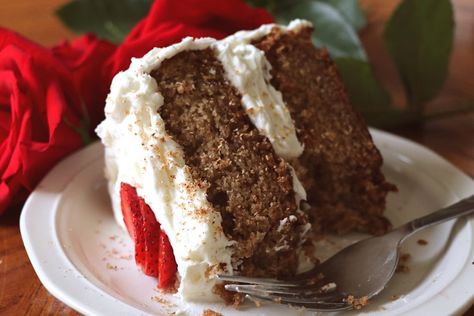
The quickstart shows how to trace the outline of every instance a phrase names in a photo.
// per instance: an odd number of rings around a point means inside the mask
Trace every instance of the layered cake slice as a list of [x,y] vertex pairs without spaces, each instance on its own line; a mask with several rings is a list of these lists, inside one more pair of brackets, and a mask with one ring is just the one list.
[[305,149],[303,153],[291,162],[308,193],[308,201],[311,206],[314,219],[313,224],[323,231],[329,231],[341,234],[355,230],[378,235],[383,234],[390,228],[390,224],[383,215],[386,195],[391,191],[396,191],[396,187],[386,181],[380,169],[383,161],[362,119],[350,104],[345,88],[334,63],[329,56],[327,50],[315,48],[311,41],[311,27],[304,27],[295,32],[286,32],[280,28],[274,28],[266,35],[253,41],[254,45],[263,51],[271,67],[271,84],[282,93],[284,101],[295,123],[298,137]]
[[254,31],[239,32],[223,40],[187,38],[174,46],[152,50],[142,58],[133,60],[129,69],[114,77],[105,108],[106,118],[96,130],[105,146],[106,174],[115,215],[118,223],[125,227],[135,242],[135,258],[144,273],[159,278],[159,288],[177,291],[184,300],[234,299],[216,281],[215,275],[219,273],[282,278],[291,276],[313,263],[310,238],[311,222],[316,233],[325,231],[344,232],[356,229],[381,234],[389,225],[382,215],[386,193],[394,187],[386,182],[380,170],[382,160],[364,124],[351,107],[337,72],[326,51],[317,49],[310,42],[311,24],[297,19],[288,26],[265,25]]

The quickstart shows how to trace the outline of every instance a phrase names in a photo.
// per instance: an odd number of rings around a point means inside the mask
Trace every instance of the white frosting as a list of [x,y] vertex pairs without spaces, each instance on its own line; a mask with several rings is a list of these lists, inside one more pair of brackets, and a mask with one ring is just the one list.
[[270,141],[276,153],[284,159],[290,159],[298,157],[303,151],[303,145],[298,141],[295,127],[288,110],[282,98],[282,94],[270,84],[271,77],[270,72],[271,66],[265,57],[265,53],[250,43],[253,39],[261,36],[260,29],[252,32],[240,32],[216,43],[215,47],[218,52],[217,56],[223,65],[228,78],[241,94],[242,104],[253,123]]
[[[266,24],[255,30],[238,32],[218,42],[213,45],[218,52],[217,56],[223,65],[228,78],[238,90],[242,96],[242,104],[253,123],[270,141],[276,153],[281,157],[288,160],[300,156],[304,149],[302,144],[298,141],[294,124],[280,92],[275,89],[270,83],[271,77],[271,66],[265,57],[265,53],[250,43],[268,34],[276,26],[273,24]],[[283,31],[294,30],[304,27],[310,27],[312,23],[302,20],[293,20],[288,27],[279,26]]]
[[[120,183],[127,183],[137,188],[137,193],[149,204],[162,228],[167,233],[174,252],[181,280],[178,292],[184,300],[215,300],[216,296],[212,292],[215,280],[211,271],[217,272],[218,264],[225,263],[225,271],[218,272],[232,274],[231,258],[233,242],[226,237],[222,230],[220,213],[214,210],[206,198],[206,188],[194,181],[184,161],[182,149],[167,133],[158,111],[164,101],[150,72],[159,67],[162,61],[186,50],[198,50],[210,47],[216,51],[216,55],[222,62],[230,80],[242,94],[242,101],[254,124],[271,142],[276,153],[286,159],[298,157],[304,149],[296,137],[295,127],[279,92],[270,85],[270,66],[261,52],[248,43],[268,33],[274,25],[265,25],[255,31],[238,33],[220,42],[209,38],[194,40],[186,37],[182,42],[166,48],[152,50],[141,59],[133,59],[129,69],[116,75],[111,86],[111,91],[107,98],[105,110],[106,118],[96,129],[105,146],[106,174],[109,181],[109,189],[117,222],[124,226],[120,206]],[[291,167],[296,203],[306,199],[306,193]],[[309,22],[299,20],[291,23],[285,30],[307,26]],[[300,228],[302,237],[306,234],[309,225]]]

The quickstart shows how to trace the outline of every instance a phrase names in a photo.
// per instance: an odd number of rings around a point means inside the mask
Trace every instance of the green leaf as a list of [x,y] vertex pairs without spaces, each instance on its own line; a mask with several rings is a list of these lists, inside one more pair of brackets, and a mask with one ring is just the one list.
[[264,8],[274,15],[276,13],[275,12],[284,10],[288,7],[292,6],[297,0],[245,0],[250,6],[260,8],[258,7]]
[[147,14],[153,0],[74,0],[59,9],[56,13],[65,25],[77,33],[91,32],[102,38],[109,40],[116,43],[120,43],[135,24]]
[[314,26],[313,38],[317,47],[326,47],[333,58],[342,57],[350,57],[362,60],[366,60],[366,55],[355,30],[352,25],[341,12],[332,5],[324,2],[313,0],[304,0],[295,3],[285,9],[274,12],[278,21],[282,23],[287,23],[295,18],[301,18],[312,22]]
[[376,79],[373,74],[371,67],[367,62],[351,58],[337,58],[335,60],[344,82],[349,93],[350,99],[353,104],[361,114],[369,125],[381,128],[390,128],[395,126],[412,122],[418,119],[418,114],[411,111],[398,110],[390,106],[390,99],[388,94]]
[[453,31],[454,25],[452,4],[449,0],[403,0],[390,19],[386,27],[384,36],[386,45],[396,64],[399,71],[411,104],[418,106],[434,97],[442,85],[447,75],[448,63],[453,41]]
[[370,108],[387,107],[390,103],[389,95],[379,83],[374,76],[370,65],[366,62],[351,58],[335,58],[335,62],[345,83],[351,97],[351,101],[359,106],[362,106]]
[[248,4],[253,7],[263,7],[270,11],[274,6],[276,1],[274,0],[246,0],[247,4]]
[[358,0],[318,0],[326,3],[331,5],[339,11],[349,22],[357,31],[361,29],[367,24],[366,18],[364,14],[359,5]]

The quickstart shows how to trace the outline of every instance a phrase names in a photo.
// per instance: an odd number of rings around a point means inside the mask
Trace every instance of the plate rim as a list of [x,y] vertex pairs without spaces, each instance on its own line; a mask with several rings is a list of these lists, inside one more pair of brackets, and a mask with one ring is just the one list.
[[[54,250],[50,249],[53,260],[60,260],[56,264],[61,263],[69,268],[74,267],[63,251],[58,241],[54,239],[56,233],[55,220],[57,209],[57,205],[61,198],[61,187],[65,187],[74,177],[78,176],[89,163],[99,159],[103,154],[102,144],[97,141],[73,153],[54,166],[30,195],[22,208],[20,219],[20,232],[27,254],[35,272],[43,285],[52,295],[79,312],[84,314],[105,315],[116,312],[140,315],[146,314],[146,312],[123,302],[97,288],[94,284],[83,277],[74,279],[78,286],[83,287],[88,290],[80,293],[94,294],[101,299],[101,306],[105,308],[92,304],[86,294],[77,295],[77,291],[72,294],[70,289],[64,289],[62,281],[38,255],[38,244],[35,240],[35,230],[30,222],[31,216],[38,217],[40,212],[45,213],[42,220],[47,220],[52,229],[48,229],[48,238],[52,238],[51,244],[42,246],[46,249],[55,246]],[[460,193],[461,197],[470,193],[474,192],[474,181],[460,169],[432,150],[411,140],[381,130],[370,128],[372,138],[392,145],[396,144],[410,148],[424,155],[429,156],[453,171],[453,175],[450,181],[459,182],[464,182],[464,191]],[[463,281],[465,275],[470,274],[474,275],[474,271],[469,259],[454,279],[440,291],[445,293],[458,292],[464,293],[467,281]],[[447,305],[439,300],[435,300],[435,296],[425,303],[410,309],[409,313],[415,315],[430,309],[446,309]],[[460,314],[466,311],[474,302],[474,292],[457,299],[460,305],[452,307],[446,312]],[[466,220],[470,225],[472,235],[474,236],[474,217]],[[474,243],[471,243],[470,251],[474,258]],[[46,188],[58,190],[58,192],[42,191]],[[383,143],[378,143],[377,148],[385,147]],[[45,206],[41,208],[35,206],[39,204]]]
[[[147,315],[145,312],[121,301],[101,290],[79,273],[64,251],[58,240],[56,233],[57,206],[60,202],[62,190],[57,194],[50,196],[50,192],[42,192],[41,189],[57,186],[63,186],[79,175],[81,171],[91,163],[101,158],[102,151],[100,142],[94,142],[67,157],[60,162],[47,174],[28,198],[20,214],[20,232],[27,254],[35,272],[43,285],[53,296],[80,313],[87,315],[103,315],[120,314]],[[38,244],[33,240],[36,235],[31,234],[31,230],[35,229],[34,224],[29,222],[31,212],[35,212],[34,217],[44,215],[43,219],[48,226],[47,233],[47,238],[52,238],[44,248],[48,250],[48,261],[40,259],[38,255]],[[75,275],[74,281],[75,287],[83,289],[80,296],[70,288],[64,288],[65,282],[70,280],[63,278],[53,266],[59,265],[64,270],[72,270]],[[38,205],[50,206],[49,213],[47,207],[37,208]],[[94,298],[101,301],[90,304]]]

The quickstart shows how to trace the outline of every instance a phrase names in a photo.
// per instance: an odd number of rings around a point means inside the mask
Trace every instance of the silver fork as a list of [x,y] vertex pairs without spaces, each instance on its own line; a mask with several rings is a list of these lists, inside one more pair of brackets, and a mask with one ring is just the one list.
[[324,262],[308,272],[298,275],[290,280],[283,280],[247,277],[235,275],[218,275],[218,279],[231,283],[224,286],[226,290],[245,294],[250,299],[256,301],[260,300],[296,306],[318,311],[335,311],[361,307],[366,304],[367,300],[381,292],[395,272],[400,255],[399,251],[400,245],[407,237],[422,229],[454,218],[474,213],[474,195],[435,212],[407,223],[383,236],[372,237],[358,242],[345,248]]

